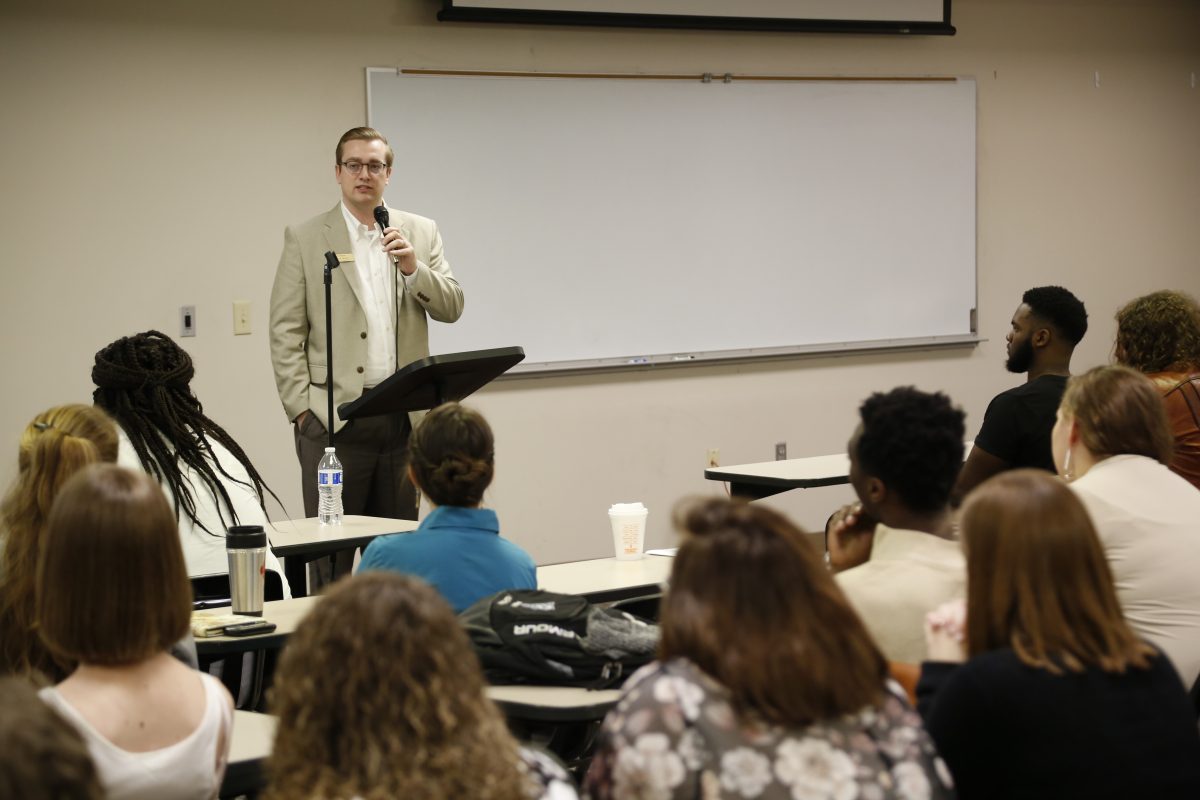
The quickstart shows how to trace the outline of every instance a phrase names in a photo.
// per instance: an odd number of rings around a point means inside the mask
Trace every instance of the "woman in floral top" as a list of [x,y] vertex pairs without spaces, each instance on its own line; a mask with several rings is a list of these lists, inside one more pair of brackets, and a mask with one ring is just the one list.
[[584,789],[591,800],[653,800],[775,798],[794,800],[863,800],[953,798],[951,781],[916,713],[904,702],[901,689],[888,683],[886,662],[802,534],[786,518],[764,507],[712,498],[677,511],[676,524],[683,535],[662,609],[660,659],[632,676],[619,703],[606,720]]

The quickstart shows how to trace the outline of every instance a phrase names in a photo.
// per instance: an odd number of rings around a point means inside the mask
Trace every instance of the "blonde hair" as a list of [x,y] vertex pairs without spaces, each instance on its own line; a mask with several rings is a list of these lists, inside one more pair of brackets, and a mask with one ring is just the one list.
[[63,678],[73,665],[58,662],[45,650],[37,636],[34,614],[35,579],[38,556],[52,504],[66,481],[82,468],[93,463],[117,461],[118,436],[115,424],[103,411],[92,406],[72,404],[52,408],[36,416],[25,429],[19,442],[17,479],[0,506],[0,522],[5,534],[0,587],[0,669],[24,675],[40,672],[50,679]]
[[1057,674],[1067,671],[1080,672],[1092,665],[1112,674],[1147,667],[1154,650],[1138,639],[1125,620],[1113,586],[1113,577],[1097,534],[1083,504],[1063,482],[1040,470],[1025,469],[1005,472],[984,482],[970,494],[961,514],[962,539],[967,560],[967,650],[972,657],[999,648],[1012,648],[1022,663]]
[[339,581],[299,625],[282,654],[271,698],[271,711],[279,716],[279,730],[269,765],[269,798],[392,798],[510,800],[528,796],[530,787],[518,764],[518,748],[497,708],[488,700],[481,670],[464,631],[446,601],[430,586],[417,578],[388,572],[372,572]]

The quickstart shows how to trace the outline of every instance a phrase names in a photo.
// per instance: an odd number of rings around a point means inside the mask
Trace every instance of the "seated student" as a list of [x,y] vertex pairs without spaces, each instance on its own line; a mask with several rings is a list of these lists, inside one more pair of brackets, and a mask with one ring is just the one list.
[[941,609],[930,617],[930,661],[924,664],[917,692],[926,724],[951,772],[961,799],[1006,798],[1171,799],[1200,797],[1200,734],[1179,677],[1164,655],[1139,639],[1122,618],[1107,562],[1084,507],[1059,480],[1038,471],[1020,470],[995,477],[978,488],[968,499],[960,519],[969,575],[965,626]]
[[1188,295],[1173,291],[1160,291],[1133,300],[1119,311],[1115,355],[1118,362],[1147,374],[1162,395],[1174,440],[1174,451],[1169,467],[1200,489],[1200,305]]
[[103,800],[104,796],[90,754],[78,731],[38,698],[28,681],[10,677],[0,679],[0,776],[0,798],[44,798],[48,800]]
[[[264,491],[273,495],[243,450],[224,429],[204,414],[201,404],[189,386],[195,371],[190,356],[171,339],[155,330],[116,340],[96,354],[92,375],[95,404],[108,412],[120,425],[119,465],[145,470],[158,480],[176,512],[189,577],[228,573],[225,530],[234,525],[260,525],[270,531],[264,504]],[[279,574],[285,598],[292,596],[277,557],[268,549],[267,569]]]
[[45,648],[36,633],[34,606],[37,559],[51,505],[65,482],[79,470],[90,464],[116,461],[118,449],[117,430],[111,419],[102,411],[89,406],[76,404],[55,407],[37,415],[21,435],[18,452],[18,476],[0,507],[0,533],[3,537],[3,558],[0,564],[0,673],[27,676],[38,682],[54,682],[67,676],[74,666],[72,662],[60,662]]
[[1163,404],[1151,380],[1125,366],[1096,367],[1068,383],[1054,432],[1054,454],[1060,472],[1087,509],[1105,551],[1126,620],[1138,635],[1150,641],[1170,657],[1185,684],[1190,686],[1200,671],[1200,491],[1166,466],[1170,462],[1172,439]]
[[36,606],[42,640],[51,653],[80,665],[58,686],[41,690],[42,698],[76,727],[86,740],[108,798],[204,799],[215,797],[224,772],[232,723],[232,698],[214,677],[187,668],[167,652],[189,629],[191,597],[174,514],[157,483],[147,475],[111,465],[93,465],[79,472],[64,486],[52,510],[38,564]]
[[959,543],[953,539],[949,496],[962,463],[964,415],[943,393],[925,393],[909,386],[870,396],[860,407],[861,421],[849,443],[850,481],[860,501],[843,509],[831,518],[827,537],[830,565],[842,590],[890,661],[917,663],[925,657],[924,615],[948,600],[965,596],[965,564]]
[[520,747],[509,732],[500,711],[487,699],[485,681],[464,631],[439,593],[417,578],[378,571],[338,581],[302,621],[281,656],[271,700],[272,712],[279,716],[278,732],[268,766],[270,781],[267,797],[285,800],[344,798],[438,798],[571,800],[576,795],[564,770],[548,757]]
[[426,415],[411,435],[409,449],[411,480],[435,507],[415,532],[376,538],[365,550],[358,570],[389,569],[422,577],[440,591],[458,613],[480,598],[508,589],[536,589],[536,569],[530,556],[517,545],[500,537],[497,513],[481,507],[483,496],[494,475],[494,440],[490,426],[478,412],[453,402],[441,405]]
[[1033,467],[1053,472],[1054,468],[1050,450],[1050,434],[1058,404],[1070,373],[1070,361],[1075,347],[1087,332],[1087,314],[1083,304],[1068,290],[1056,285],[1026,290],[1011,322],[1011,329],[1007,335],[1007,371],[1015,373],[1027,373],[1027,381],[1022,385],[999,394],[990,402],[972,448],[961,470],[953,496],[956,506],[972,488],[987,478],[1008,469]]
[[703,798],[937,798],[954,796],[932,744],[898,686],[888,681],[885,660],[823,566],[818,552],[786,518],[766,507],[713,498],[678,509],[674,520],[683,536],[662,605],[660,659],[635,673],[627,682],[618,705],[607,715],[584,787],[590,800],[652,797],[661,800]]

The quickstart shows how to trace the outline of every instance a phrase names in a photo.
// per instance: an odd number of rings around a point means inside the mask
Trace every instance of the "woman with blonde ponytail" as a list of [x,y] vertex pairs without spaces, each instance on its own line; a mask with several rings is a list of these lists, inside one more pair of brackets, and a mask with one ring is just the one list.
[[415,532],[376,538],[365,551],[358,571],[388,569],[421,577],[438,589],[458,613],[481,598],[507,589],[536,589],[536,569],[530,556],[516,544],[500,537],[497,513],[481,507],[484,493],[494,476],[494,439],[490,426],[478,412],[453,402],[441,405],[427,415],[412,434],[409,443],[409,474],[416,488],[425,494],[433,508]]
[[0,671],[53,681],[63,678],[73,666],[56,659],[43,646],[37,634],[34,611],[36,563],[50,509],[61,488],[69,478],[89,464],[117,461],[118,439],[115,423],[102,411],[92,406],[72,404],[52,408],[36,416],[21,435],[18,454],[18,477],[0,506],[0,533],[3,537],[3,554],[0,560]]

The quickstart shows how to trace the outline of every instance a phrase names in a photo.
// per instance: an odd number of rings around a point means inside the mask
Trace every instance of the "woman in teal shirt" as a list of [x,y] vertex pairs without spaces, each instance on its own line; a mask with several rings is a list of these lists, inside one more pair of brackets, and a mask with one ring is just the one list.
[[434,506],[415,532],[379,537],[366,548],[358,571],[386,569],[419,576],[438,589],[458,613],[479,599],[507,589],[536,589],[536,568],[530,556],[516,544],[500,537],[497,513],[480,507],[484,493],[494,477],[494,439],[490,426],[478,412],[453,402],[442,405],[427,414],[411,436],[409,444],[409,473],[414,484]]

